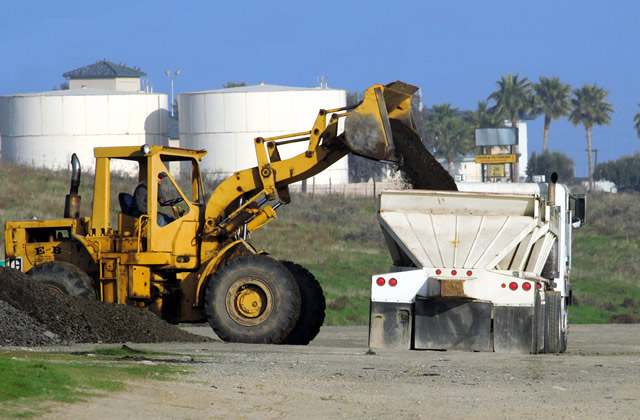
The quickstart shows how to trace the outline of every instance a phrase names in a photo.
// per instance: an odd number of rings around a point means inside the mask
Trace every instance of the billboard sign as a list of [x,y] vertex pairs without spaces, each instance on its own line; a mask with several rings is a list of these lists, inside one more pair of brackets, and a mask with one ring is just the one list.
[[476,155],[475,160],[476,163],[486,163],[490,164],[507,163],[512,163],[516,162],[516,154],[494,154],[492,155]]
[[475,129],[475,136],[476,146],[505,146],[518,144],[518,128],[484,128],[484,129]]
[[505,175],[505,165],[503,164],[491,164],[489,165],[490,171],[490,177],[504,177]]

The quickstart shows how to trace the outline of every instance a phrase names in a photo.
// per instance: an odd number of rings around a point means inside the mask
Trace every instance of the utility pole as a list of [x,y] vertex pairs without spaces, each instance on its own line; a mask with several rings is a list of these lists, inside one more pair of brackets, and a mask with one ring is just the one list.
[[170,70],[166,70],[165,74],[170,78],[171,84],[171,101],[170,106],[171,112],[170,114],[173,119],[174,115],[174,111],[173,107],[174,101],[174,79],[178,77],[179,76],[181,72],[180,70],[176,70],[173,74]]

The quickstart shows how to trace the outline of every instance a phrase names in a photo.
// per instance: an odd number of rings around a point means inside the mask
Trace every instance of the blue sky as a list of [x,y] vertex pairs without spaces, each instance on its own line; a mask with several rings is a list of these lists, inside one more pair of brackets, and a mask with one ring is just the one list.
[[[320,74],[327,78],[329,87],[361,92],[372,84],[401,80],[421,87],[426,106],[448,102],[462,109],[473,109],[494,90],[501,75],[512,72],[536,82],[541,75],[556,76],[573,87],[596,83],[610,92],[609,101],[616,111],[609,126],[594,128],[593,141],[600,162],[640,151],[640,142],[633,127],[633,116],[640,111],[639,59],[635,46],[640,36],[640,2],[627,0],[611,1],[411,1],[237,1],[65,1],[47,2],[26,0],[17,2],[0,1],[1,48],[0,95],[50,90],[64,81],[62,73],[105,59],[141,68],[152,82],[155,91],[171,92],[165,70],[182,70],[173,87],[176,93],[219,88],[228,81],[314,87]],[[572,126],[566,119],[552,122],[549,149],[564,152],[576,161],[576,176],[587,176],[586,138],[584,128]],[[542,151],[542,117],[529,122],[530,151]]]

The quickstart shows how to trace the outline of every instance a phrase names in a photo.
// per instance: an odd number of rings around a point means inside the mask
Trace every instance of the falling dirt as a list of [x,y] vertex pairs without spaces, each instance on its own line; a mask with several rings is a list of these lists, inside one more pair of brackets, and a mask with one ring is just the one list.
[[191,334],[165,322],[149,311],[144,309],[73,297],[52,291],[23,273],[13,269],[0,267],[0,342],[0,346],[31,346],[82,343],[115,343],[198,342],[211,341],[207,338]]
[[404,175],[406,182],[414,189],[425,189],[458,191],[457,187],[453,178],[431,154],[425,147],[419,135],[409,127],[400,121],[395,119],[390,119],[395,148],[395,152],[400,161],[400,168]]

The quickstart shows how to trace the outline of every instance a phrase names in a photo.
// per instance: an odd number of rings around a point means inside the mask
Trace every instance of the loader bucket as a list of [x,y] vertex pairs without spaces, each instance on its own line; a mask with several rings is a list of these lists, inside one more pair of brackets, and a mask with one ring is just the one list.
[[411,110],[411,100],[413,95],[418,89],[417,87],[397,81],[384,86],[380,85],[374,85],[367,90],[363,101],[346,117],[344,133],[345,142],[353,153],[376,160],[396,161],[395,150],[390,120],[391,118],[400,120],[406,125],[414,130],[416,129]]

